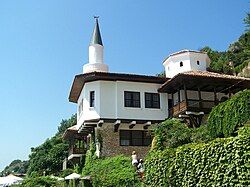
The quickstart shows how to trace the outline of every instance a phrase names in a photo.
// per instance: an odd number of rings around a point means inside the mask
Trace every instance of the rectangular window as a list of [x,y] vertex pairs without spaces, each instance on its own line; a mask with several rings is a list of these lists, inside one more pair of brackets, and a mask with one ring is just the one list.
[[152,139],[150,135],[147,131],[133,130],[120,130],[120,145],[123,146],[147,146],[151,144]]
[[90,107],[94,107],[95,105],[95,92],[94,91],[90,91]]
[[160,95],[157,93],[145,93],[145,107],[148,108],[160,108]]
[[134,92],[124,91],[124,103],[125,107],[131,107],[140,108],[140,92]]

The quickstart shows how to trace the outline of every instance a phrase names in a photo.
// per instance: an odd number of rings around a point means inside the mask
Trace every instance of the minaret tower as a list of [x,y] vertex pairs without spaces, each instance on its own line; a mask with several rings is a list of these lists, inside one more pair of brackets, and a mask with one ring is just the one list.
[[95,21],[95,26],[92,37],[89,47],[89,62],[83,66],[83,73],[98,72],[108,72],[108,67],[107,65],[103,63],[103,52],[104,48],[101,37],[98,20],[99,17],[95,16],[94,15]]

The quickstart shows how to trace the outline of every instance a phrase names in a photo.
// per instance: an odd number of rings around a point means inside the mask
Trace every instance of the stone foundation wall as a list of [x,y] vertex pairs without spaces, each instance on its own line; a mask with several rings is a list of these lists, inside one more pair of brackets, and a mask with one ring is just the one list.
[[102,139],[102,145],[101,152],[101,156],[107,157],[107,156],[111,157],[110,156],[122,155],[121,154],[128,156],[131,156],[133,150],[134,152],[135,150],[139,160],[141,157],[143,160],[150,149],[150,146],[120,146],[119,132],[114,132],[113,125],[114,124],[104,124],[99,130],[98,128],[98,133],[99,133]]

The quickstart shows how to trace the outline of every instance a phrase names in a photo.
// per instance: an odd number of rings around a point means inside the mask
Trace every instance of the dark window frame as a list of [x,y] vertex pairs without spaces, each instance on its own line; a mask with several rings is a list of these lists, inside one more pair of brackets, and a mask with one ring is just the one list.
[[[150,145],[152,141],[152,137],[151,135],[147,135],[148,131],[142,130],[119,130],[119,145],[122,146],[148,146]],[[121,142],[122,140],[126,140],[129,141],[128,144],[129,145],[123,144]],[[137,136],[136,138],[135,135],[137,133],[141,133],[141,136],[139,137]],[[142,142],[140,143],[135,143],[136,140],[138,141],[138,140]],[[122,131],[124,134],[122,135],[121,136]],[[128,134],[125,134],[126,132]]]
[[159,93],[155,93],[145,92],[145,108],[151,108],[160,109],[160,95]]
[[90,91],[90,107],[95,107],[95,91]]
[[140,93],[141,92],[128,91],[124,91],[124,107],[140,108],[141,108]]

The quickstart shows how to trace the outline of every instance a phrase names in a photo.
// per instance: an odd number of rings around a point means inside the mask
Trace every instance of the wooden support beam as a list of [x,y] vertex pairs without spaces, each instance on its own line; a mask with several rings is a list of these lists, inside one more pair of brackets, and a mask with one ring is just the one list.
[[102,127],[102,126],[104,122],[104,120],[99,120],[97,124],[97,127]]
[[183,85],[184,89],[184,93],[185,101],[189,100],[188,99],[186,85],[185,84]]
[[136,121],[132,121],[129,126],[129,129],[131,129],[136,125]]
[[151,121],[149,121],[145,123],[143,127],[144,130],[149,129],[147,128],[151,125]]
[[96,127],[97,126],[97,122],[88,122],[84,123],[84,126]]
[[121,120],[116,120],[114,124],[114,132],[118,132],[119,127],[121,123]]

